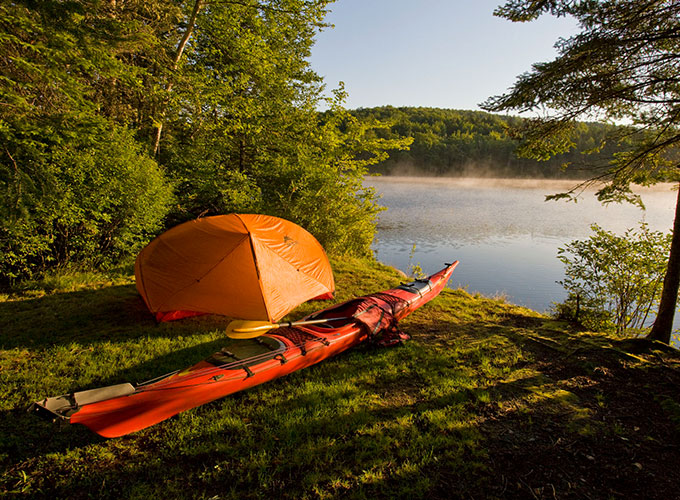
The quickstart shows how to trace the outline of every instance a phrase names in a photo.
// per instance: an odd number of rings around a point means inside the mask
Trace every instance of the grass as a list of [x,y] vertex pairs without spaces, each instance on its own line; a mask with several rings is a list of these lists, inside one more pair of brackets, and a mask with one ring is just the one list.
[[[221,348],[227,318],[201,317],[157,326],[134,289],[133,277],[74,274],[33,284],[0,300],[0,493],[23,498],[359,498],[673,498],[680,486],[675,467],[679,458],[680,358],[675,351],[642,342],[618,341],[593,332],[582,332],[522,307],[450,289],[400,324],[414,339],[397,348],[381,349],[366,345],[281,379],[186,412],[153,427],[122,438],[105,440],[76,425],[59,428],[24,411],[32,401],[48,396],[128,381],[139,382],[194,363]],[[393,270],[374,261],[334,259],[339,301],[391,287],[403,279]],[[322,306],[308,302],[290,316],[295,319]]]

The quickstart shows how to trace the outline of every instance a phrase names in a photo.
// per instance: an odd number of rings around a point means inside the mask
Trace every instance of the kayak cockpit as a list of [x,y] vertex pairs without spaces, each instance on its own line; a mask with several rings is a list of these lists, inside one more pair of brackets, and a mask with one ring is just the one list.
[[415,281],[408,283],[401,283],[396,289],[404,290],[408,292],[421,295],[427,292],[431,289],[432,285],[431,281],[428,279],[416,279]]
[[280,358],[286,350],[286,346],[282,341],[270,336],[262,336],[257,338],[233,340],[225,345],[221,350],[215,353],[205,360],[207,362],[224,369],[241,369],[265,362],[271,359]]

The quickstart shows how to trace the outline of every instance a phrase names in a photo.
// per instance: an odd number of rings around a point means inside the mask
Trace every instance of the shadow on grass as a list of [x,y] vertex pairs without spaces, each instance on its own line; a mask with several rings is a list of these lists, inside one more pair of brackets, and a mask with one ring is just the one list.
[[[0,347],[4,349],[23,348],[40,348],[57,345],[68,345],[75,341],[81,345],[93,345],[103,341],[122,341],[143,337],[170,337],[190,334],[192,330],[224,329],[231,319],[216,315],[204,315],[166,323],[157,323],[133,285],[117,285],[99,289],[58,293],[37,298],[12,301],[0,302]],[[338,302],[338,298],[332,301],[314,301],[304,304],[284,319],[295,319]]]
[[[278,498],[325,497],[377,498],[617,498],[672,498],[680,484],[672,470],[680,456],[663,436],[671,430],[655,398],[680,385],[675,375],[642,366],[626,366],[626,358],[593,344],[584,345],[581,339],[547,319],[510,313],[487,320],[460,322],[420,313],[401,326],[415,338],[403,347],[381,350],[363,346],[286,377],[191,410],[147,430],[116,440],[104,440],[75,426],[51,436],[48,425],[2,415],[2,436],[7,436],[13,424],[23,429],[13,444],[18,454],[3,459],[17,479],[19,470],[26,470],[47,497],[163,497]],[[156,376],[166,370],[187,366],[187,359],[201,359],[220,347],[221,339],[162,356],[118,373],[110,383]],[[669,376],[664,386],[651,391],[644,384]]]
[[[447,376],[455,375],[455,362],[443,352],[423,356],[416,344],[391,351],[363,347],[273,383],[197,408],[147,431],[125,438],[134,446],[144,441],[171,471],[178,455],[193,476],[220,460],[233,460],[235,467],[223,472],[217,471],[199,483],[203,491],[214,494],[223,483],[236,485],[234,491],[253,488],[262,474],[273,476],[265,491],[276,493],[276,482],[301,484],[306,492],[320,489],[342,493],[348,484],[370,497],[375,494],[417,497],[445,481],[458,480],[475,468],[481,467],[478,431],[469,410],[488,393],[486,387],[449,388],[443,395],[429,395],[421,389],[445,384]],[[6,412],[0,415],[0,428],[6,437],[0,449],[14,463],[45,459],[48,454],[76,455],[74,463],[80,462],[93,444],[113,451],[119,448],[78,426],[69,427],[58,433],[51,432],[52,427],[23,412]],[[131,287],[118,287],[114,301],[110,291],[102,296],[96,291],[70,293],[67,302],[83,314],[61,327],[59,339],[65,343],[101,340],[98,336],[78,338],[81,328],[105,331],[120,328],[123,336],[139,335],[139,314],[147,314],[142,304],[123,322],[112,321],[115,311],[138,299]],[[150,378],[199,360],[219,349],[222,339],[164,355],[117,373],[114,377],[101,381],[104,385]],[[94,468],[86,479],[72,473],[69,464],[51,465],[53,475],[66,474],[52,493],[67,493],[78,486],[115,483],[116,467]],[[160,474],[155,462],[133,462],[126,468],[130,480]],[[224,419],[230,414],[250,423],[246,436],[235,432]],[[259,452],[269,455],[271,464],[253,464],[233,455],[248,457]],[[55,300],[35,299],[40,308],[62,307],[65,299]],[[372,394],[381,394],[386,403],[375,406],[362,399]],[[402,375],[385,375],[397,364],[405,367]],[[143,485],[132,482],[120,486],[127,492]],[[349,386],[329,392],[328,387],[347,382]],[[373,380],[356,379],[358,374],[372,373]],[[349,482],[342,480],[345,468],[352,470]],[[455,326],[439,323],[437,328],[453,331]],[[97,316],[103,302],[110,307]],[[315,388],[304,389],[310,382]]]
[[[478,434],[471,423],[460,424],[456,415],[456,426],[448,426],[449,420],[440,421],[436,415],[454,404],[458,397],[441,396],[422,403],[396,404],[389,408],[362,405],[368,387],[351,383],[372,353],[346,353],[329,362],[327,368],[313,367],[286,378],[193,410],[155,428],[127,438],[130,443],[143,444],[144,455],[130,457],[125,468],[120,462],[123,458],[123,451],[109,444],[117,458],[112,468],[96,467],[87,478],[63,464],[45,464],[37,473],[58,483],[50,492],[58,497],[69,492],[87,492],[109,498],[128,497],[151,482],[178,489],[182,480],[193,484],[189,497],[252,498],[298,498],[312,495],[313,491],[369,498],[419,498],[437,482],[443,473],[465,475],[480,464],[474,448]],[[377,371],[394,357],[388,356],[377,363]],[[127,484],[120,484],[117,478],[125,470]],[[106,490],[100,489],[103,483],[116,485]]]
[[[491,401],[477,403],[478,429],[484,437],[482,443],[488,454],[482,485],[476,492],[481,497],[525,499],[606,498],[664,499],[675,496],[680,486],[680,477],[672,469],[680,458],[680,426],[673,423],[673,414],[665,410],[663,401],[677,401],[677,388],[680,384],[680,358],[676,350],[664,348],[654,352],[660,346],[633,340],[616,341],[597,334],[573,333],[550,319],[509,314],[488,326],[487,334],[503,339],[522,352],[522,359],[514,367],[521,367],[536,375],[507,382],[498,381],[490,385]],[[475,325],[457,325],[464,332],[474,332],[472,343],[480,332]]]
[[[55,354],[51,347],[76,345],[78,350],[95,350],[102,342],[123,343],[140,339],[173,338],[224,329],[227,319],[215,316],[203,316],[174,323],[156,324],[133,284],[92,290],[68,292],[18,301],[0,302],[0,346],[6,350],[3,368],[3,392],[17,399],[16,407],[0,411],[0,454],[3,462],[12,456],[12,461],[27,460],[50,453],[62,453],[79,447],[102,442],[101,438],[80,426],[63,425],[60,431],[57,426],[26,411],[31,403],[40,398],[126,382],[137,383],[158,377],[174,370],[187,368],[219,350],[227,340],[222,338],[175,350],[118,370],[107,367],[106,375],[90,374],[86,384],[72,386],[52,381],[43,384],[47,387],[60,386],[57,393],[43,393],[42,385],[45,379],[58,377],[62,372],[72,381],[82,375],[73,364],[70,369],[49,358]],[[69,357],[69,363],[78,363],[78,353]],[[91,354],[85,354],[86,360],[91,363]],[[10,351],[26,349],[26,353]],[[44,371],[44,380],[40,376],[40,371]]]
[[33,348],[77,342],[84,344],[90,344],[105,340],[120,340],[140,335],[140,328],[146,334],[162,334],[163,330],[156,327],[155,321],[133,285],[118,285],[100,289],[58,293],[37,298],[16,301],[0,302],[0,343],[4,349],[28,347]]

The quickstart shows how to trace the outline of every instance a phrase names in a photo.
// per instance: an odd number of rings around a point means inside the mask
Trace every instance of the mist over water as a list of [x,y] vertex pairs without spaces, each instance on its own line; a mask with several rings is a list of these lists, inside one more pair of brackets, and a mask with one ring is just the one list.
[[419,264],[426,273],[439,270],[444,262],[461,261],[449,286],[466,288],[470,292],[479,292],[487,296],[506,295],[508,301],[540,311],[547,311],[553,302],[564,300],[566,294],[557,281],[564,277],[563,265],[557,258],[558,248],[575,239],[584,239],[592,234],[590,224],[597,223],[605,229],[620,234],[644,221],[653,229],[668,232],[672,226],[677,193],[668,184],[638,189],[647,210],[628,204],[601,205],[594,196],[595,188],[585,190],[577,203],[562,201],[545,201],[545,196],[568,190],[576,185],[576,181],[470,178],[394,177],[370,177],[365,180],[365,185],[374,187],[382,197],[379,203],[389,209],[380,214],[377,237],[373,247],[379,260],[407,272],[410,265]]

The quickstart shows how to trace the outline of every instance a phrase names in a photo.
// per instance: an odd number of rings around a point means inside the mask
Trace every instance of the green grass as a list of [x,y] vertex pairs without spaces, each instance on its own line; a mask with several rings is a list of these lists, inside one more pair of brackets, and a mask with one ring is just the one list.
[[[651,385],[659,369],[664,377],[678,377],[676,354],[651,348],[633,354],[628,346],[593,332],[579,332],[530,310],[457,290],[448,290],[400,324],[414,339],[396,348],[381,349],[366,345],[289,376],[183,413],[148,429],[117,439],[105,440],[76,425],[59,428],[24,411],[32,401],[67,392],[123,382],[138,382],[190,365],[220,348],[228,318],[202,317],[156,325],[135,290],[132,276],[73,275],[30,286],[4,297],[0,305],[0,492],[21,497],[70,498],[451,498],[552,497],[552,491],[593,496],[592,486],[570,477],[570,465],[565,462],[563,480],[550,476],[552,469],[524,475],[521,454],[535,446],[535,458],[542,463],[559,452],[559,442],[614,446],[633,439],[652,448],[660,439],[656,434],[617,416],[616,409],[628,401],[605,388],[613,375]],[[394,270],[371,260],[334,259],[338,301],[391,287],[403,280]],[[668,429],[677,429],[678,399],[672,392],[653,391],[649,399]],[[296,319],[325,305],[308,302],[289,316]],[[600,456],[591,450],[582,456]]]

